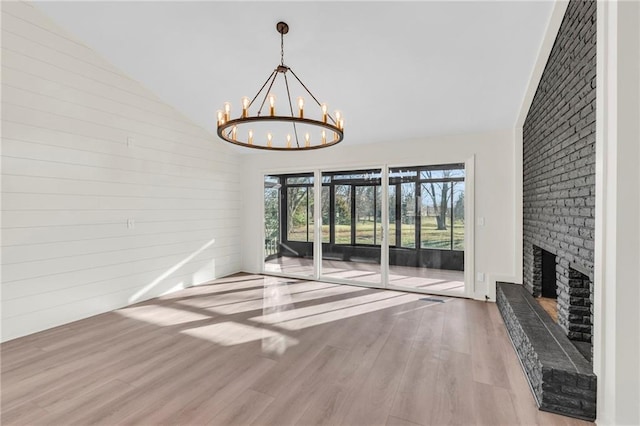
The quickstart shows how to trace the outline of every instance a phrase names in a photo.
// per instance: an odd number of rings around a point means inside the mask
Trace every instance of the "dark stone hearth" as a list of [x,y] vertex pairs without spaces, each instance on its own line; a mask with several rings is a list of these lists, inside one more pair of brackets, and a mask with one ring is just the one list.
[[506,326],[514,347],[519,357],[536,400],[540,409],[556,413],[593,421],[596,416],[596,377],[592,372],[592,365],[571,342],[560,327],[556,324],[552,320],[523,286],[517,284],[497,283],[497,304]]

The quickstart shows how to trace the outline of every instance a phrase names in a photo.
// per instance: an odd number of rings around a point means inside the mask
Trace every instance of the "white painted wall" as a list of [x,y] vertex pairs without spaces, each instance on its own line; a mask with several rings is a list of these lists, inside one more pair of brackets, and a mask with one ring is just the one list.
[[640,3],[628,1],[612,2],[598,3],[597,28],[598,58],[597,83],[596,186],[596,220],[594,282],[595,295],[594,312],[594,370],[598,377],[598,425],[640,425],[640,311],[638,307],[640,295],[640,173],[638,166],[640,149]]
[[263,175],[270,172],[287,172],[310,171],[318,168],[345,169],[382,165],[401,166],[463,162],[475,155],[475,217],[485,217],[485,227],[475,226],[475,272],[485,272],[486,278],[485,283],[475,282],[475,297],[484,299],[485,294],[495,299],[495,280],[514,280],[514,218],[513,214],[514,196],[513,180],[514,136],[511,130],[469,135],[455,135],[408,141],[392,141],[383,143],[348,146],[348,127],[344,142],[338,146],[324,150],[290,153],[279,153],[267,152],[243,156],[242,160],[243,192],[243,270],[250,272],[260,272],[262,263],[262,227]]
[[[239,212],[240,204],[238,155],[207,132],[187,120],[138,83],[128,78],[29,4],[21,2],[2,2],[2,285],[2,337],[3,341],[104,312],[178,288],[200,283],[240,270]],[[129,218],[135,220],[133,229],[126,227]]]

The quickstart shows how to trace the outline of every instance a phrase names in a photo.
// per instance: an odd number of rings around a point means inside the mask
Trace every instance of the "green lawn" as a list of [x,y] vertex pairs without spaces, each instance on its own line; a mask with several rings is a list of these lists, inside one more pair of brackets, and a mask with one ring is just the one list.
[[[446,230],[437,230],[437,226],[435,217],[422,217],[422,225],[421,229],[422,243],[422,248],[449,249],[450,245],[451,232],[449,222]],[[373,221],[365,221],[356,223],[356,242],[359,244],[374,244],[374,225]],[[405,247],[415,248],[415,229],[413,224],[402,224],[402,243],[398,242],[394,245]],[[454,249],[459,250],[464,249],[464,225],[463,221],[455,221],[453,234],[454,244]],[[336,225],[336,244],[351,244],[351,225]],[[306,228],[302,226],[293,229],[289,234],[289,240],[296,241],[306,241]],[[329,225],[322,225],[323,242],[329,242]],[[392,240],[391,242],[393,246],[396,231],[395,222],[389,225],[389,230]],[[381,225],[377,223],[376,238],[376,243],[380,244],[381,232]],[[310,240],[313,240],[312,230],[310,227]]]

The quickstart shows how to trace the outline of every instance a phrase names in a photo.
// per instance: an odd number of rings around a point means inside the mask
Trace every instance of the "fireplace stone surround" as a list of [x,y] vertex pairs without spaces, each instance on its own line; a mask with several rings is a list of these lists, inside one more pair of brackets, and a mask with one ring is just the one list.
[[590,343],[592,339],[593,276],[595,217],[595,142],[596,2],[570,0],[556,39],[523,126],[523,285],[535,298],[542,295],[542,254],[544,250],[556,256],[556,271],[558,323],[569,339]]
[[[596,1],[570,0],[523,126],[523,285],[498,283],[496,302],[540,408],[559,413],[587,419],[595,419],[596,380],[591,363],[593,332],[593,282],[595,215],[596,50]],[[558,319],[557,325],[535,300],[542,292],[543,250],[555,257],[555,268],[549,268],[555,273]]]

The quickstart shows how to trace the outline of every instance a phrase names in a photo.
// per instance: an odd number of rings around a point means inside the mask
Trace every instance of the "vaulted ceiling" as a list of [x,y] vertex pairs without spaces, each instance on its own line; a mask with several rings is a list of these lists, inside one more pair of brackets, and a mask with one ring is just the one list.
[[411,139],[442,134],[456,134],[513,127],[553,8],[553,1],[401,2],[312,2],[48,2],[34,4],[128,75],[139,81],[196,123],[215,133],[215,113],[225,100],[239,104],[241,96],[252,96],[280,61],[280,36],[275,29],[276,22],[284,19],[290,26],[289,34],[285,36],[285,61],[321,100],[344,112],[346,125],[345,144]]

